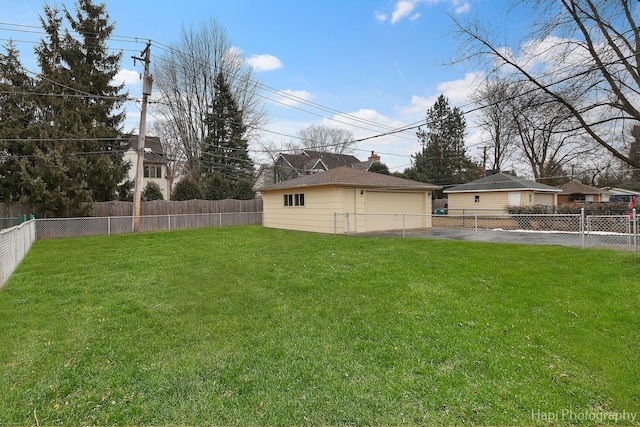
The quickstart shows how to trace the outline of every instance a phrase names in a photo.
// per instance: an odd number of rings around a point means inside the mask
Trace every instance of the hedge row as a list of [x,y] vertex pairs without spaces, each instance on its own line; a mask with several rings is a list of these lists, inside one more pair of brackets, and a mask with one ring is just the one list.
[[630,209],[627,203],[615,203],[610,202],[606,203],[577,203],[563,204],[556,207],[552,207],[544,205],[524,206],[508,206],[508,213],[513,214],[580,214],[583,208],[586,215],[622,215],[630,211]]

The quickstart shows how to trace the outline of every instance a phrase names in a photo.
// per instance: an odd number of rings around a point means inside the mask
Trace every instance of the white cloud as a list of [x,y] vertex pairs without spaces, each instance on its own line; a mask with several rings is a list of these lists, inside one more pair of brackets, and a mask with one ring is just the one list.
[[116,86],[120,85],[124,83],[125,85],[130,86],[136,85],[142,83],[139,72],[134,70],[122,69],[116,74],[110,83],[112,86]]
[[388,18],[388,16],[382,12],[376,11],[374,14],[376,20],[377,20],[380,22],[385,22]]
[[455,105],[468,103],[470,95],[475,92],[484,79],[484,74],[481,72],[474,72],[472,73],[467,73],[463,79],[440,83],[437,87],[438,91],[448,97],[451,103]]
[[266,71],[271,71],[279,69],[284,67],[284,64],[276,57],[272,55],[268,54],[263,54],[259,55],[254,55],[247,59],[247,63],[254,68],[257,72]]
[[468,13],[470,11],[471,7],[470,3],[466,2],[465,2],[459,6],[458,5],[455,9],[455,13],[458,14]]
[[401,0],[396,3],[394,10],[392,14],[391,23],[394,24],[400,20],[408,16],[412,13],[415,8],[417,2],[414,0]]

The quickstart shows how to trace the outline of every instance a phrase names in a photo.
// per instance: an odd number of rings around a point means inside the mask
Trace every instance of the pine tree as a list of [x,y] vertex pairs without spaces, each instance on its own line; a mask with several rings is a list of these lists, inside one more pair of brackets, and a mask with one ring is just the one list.
[[413,167],[404,172],[409,178],[439,185],[451,185],[465,183],[477,178],[476,164],[467,156],[464,141],[466,130],[466,121],[462,112],[458,107],[451,108],[448,100],[444,95],[440,95],[432,108],[427,111],[426,119],[427,123],[427,130],[419,129],[417,135],[423,148],[413,156]]
[[216,95],[206,121],[208,133],[202,152],[202,157],[201,161],[203,174],[206,179],[218,174],[234,183],[243,178],[253,177],[254,166],[248,152],[248,141],[246,137],[246,128],[243,122],[243,116],[222,71],[216,74],[215,85]]
[[11,40],[4,47],[6,53],[0,55],[0,124],[0,178],[0,201],[15,201],[20,199],[23,189],[20,180],[20,172],[22,168],[22,163],[26,161],[26,157],[34,154],[33,145],[19,139],[29,137],[29,129],[35,113],[32,100],[33,82],[19,60],[19,52]]
[[[35,110],[29,133],[32,140],[26,144],[33,147],[33,156],[21,168],[21,200],[38,208],[46,216],[81,215],[87,213],[86,202],[116,199],[119,186],[126,176],[128,165],[123,162],[126,138],[120,138],[124,112],[118,112],[127,94],[120,94],[124,86],[113,87],[109,83],[118,71],[121,55],[109,53],[106,43],[113,30],[105,5],[94,5],[91,0],[77,0],[74,14],[45,5],[41,23],[46,35],[35,49],[40,72],[35,84],[35,93],[44,94],[34,97]],[[70,29],[63,29],[65,17]],[[71,34],[70,28],[78,38]]]

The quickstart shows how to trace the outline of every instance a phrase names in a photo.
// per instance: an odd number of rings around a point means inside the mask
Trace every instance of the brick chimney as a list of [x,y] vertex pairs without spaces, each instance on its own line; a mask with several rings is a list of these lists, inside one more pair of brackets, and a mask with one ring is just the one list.
[[368,161],[374,161],[372,162],[379,161],[380,161],[380,157],[381,156],[377,155],[372,149],[370,157],[369,156]]

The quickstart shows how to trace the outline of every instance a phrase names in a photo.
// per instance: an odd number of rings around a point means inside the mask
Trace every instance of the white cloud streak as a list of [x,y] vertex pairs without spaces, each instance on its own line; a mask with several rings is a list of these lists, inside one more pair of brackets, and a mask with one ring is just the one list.
[[[446,2],[451,6],[456,14],[461,14],[470,12],[472,6],[469,1],[457,0],[398,0],[395,4],[390,20],[391,24],[395,24],[404,19],[417,20],[421,17],[421,13],[416,11],[416,10],[421,3],[430,6]],[[375,15],[377,20],[384,23],[388,17],[385,13],[376,10]]]

